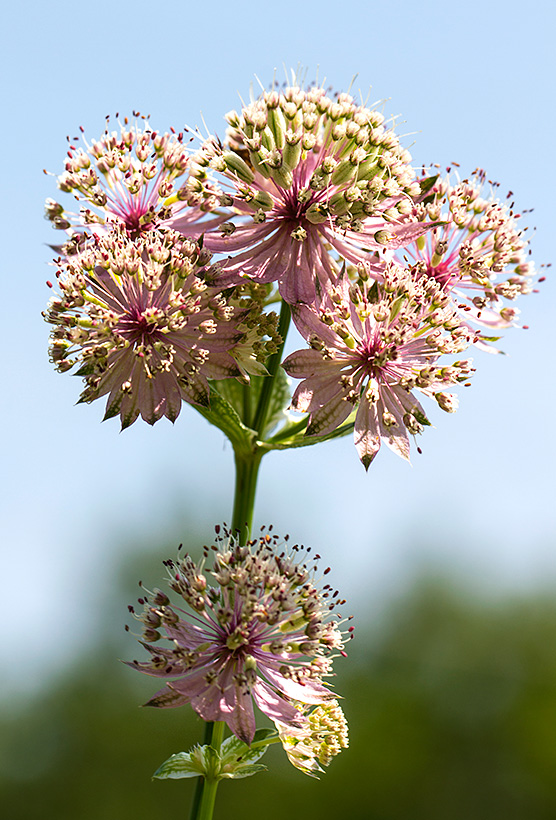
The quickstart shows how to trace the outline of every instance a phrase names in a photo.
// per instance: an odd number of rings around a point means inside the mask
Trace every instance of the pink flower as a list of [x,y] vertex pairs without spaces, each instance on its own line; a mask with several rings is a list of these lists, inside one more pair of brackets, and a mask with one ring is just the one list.
[[[197,566],[188,555],[177,562],[167,561],[170,587],[184,599],[187,610],[172,606],[167,594],[156,590],[140,600],[145,612],[138,618],[144,623],[143,644],[152,656],[150,662],[128,663],[132,668],[167,680],[166,686],[146,704],[158,707],[173,707],[188,703],[206,721],[225,721],[233,733],[249,744],[255,733],[254,703],[270,718],[287,726],[303,726],[303,719],[296,703],[319,704],[329,702],[335,696],[322,684],[322,677],[331,673],[330,653],[342,650],[342,636],[333,615],[334,603],[314,585],[308,554],[304,558],[297,545],[290,550],[275,536],[266,533],[242,547],[225,529],[222,536],[218,527],[214,555],[206,547],[203,560]],[[209,554],[214,556],[211,570],[203,569]],[[162,638],[171,642],[167,647],[152,646]]]
[[306,435],[326,435],[341,425],[355,409],[355,445],[366,470],[378,452],[382,440],[399,455],[409,460],[410,443],[408,434],[420,433],[428,421],[424,411],[412,391],[436,398],[441,408],[451,413],[458,406],[455,396],[442,392],[447,386],[467,379],[471,371],[468,359],[443,367],[436,365],[441,353],[460,353],[473,341],[473,335],[461,324],[441,286],[427,277],[416,278],[413,272],[389,263],[385,268],[382,282],[371,282],[364,271],[357,282],[331,294],[319,309],[301,304],[291,309],[297,327],[312,349],[298,350],[286,358],[282,366],[290,376],[302,379],[293,396],[292,409],[311,414]]
[[369,260],[369,251],[403,247],[426,231],[428,226],[407,217],[413,210],[412,198],[421,192],[410,164],[410,154],[400,146],[392,130],[385,129],[381,113],[356,104],[349,95],[343,94],[331,100],[320,86],[305,91],[295,86],[281,92],[265,92],[239,114],[232,112],[227,118],[231,126],[227,148],[210,138],[196,155],[190,172],[205,177],[209,167],[224,175],[229,190],[220,203],[233,209],[230,220],[206,235],[205,240],[210,250],[231,255],[224,269],[230,277],[244,276],[263,282],[278,281],[281,295],[288,303],[313,302],[317,290],[335,282],[343,260],[356,264]]
[[[211,254],[174,231],[145,231],[132,241],[123,226],[95,240],[81,237],[72,254],[58,261],[61,296],[52,299],[46,314],[47,321],[54,325],[51,337],[51,359],[62,372],[76,366],[86,385],[79,401],[90,402],[107,394],[106,418],[120,414],[122,429],[133,423],[139,415],[152,424],[165,415],[174,422],[180,412],[182,400],[199,405],[209,405],[209,380],[242,376],[249,367],[249,358],[258,339],[251,326],[268,330],[268,323],[255,322],[263,307],[254,301],[247,307],[241,293],[224,296],[216,282],[217,272],[208,266]],[[242,360],[241,368],[234,357],[236,352]],[[251,338],[246,347],[247,333]]]
[[194,178],[187,176],[190,160],[183,133],[159,133],[150,129],[148,123],[129,125],[126,118],[119,132],[106,130],[100,139],[89,145],[83,137],[84,148],[77,145],[75,140],[70,141],[64,172],[58,179],[58,188],[64,192],[72,193],[77,200],[84,203],[78,215],[66,213],[62,205],[51,199],[46,202],[46,216],[51,220],[53,227],[71,232],[94,225],[96,233],[101,233],[115,226],[125,226],[131,238],[162,225],[176,229],[185,235],[198,237],[205,229],[218,225],[223,219],[218,218],[199,224],[200,220],[218,205],[219,190],[198,172]]
[[[519,311],[505,304],[504,300],[514,301],[519,295],[530,292],[530,281],[533,271],[531,263],[527,261],[527,243],[518,224],[520,215],[498,201],[491,195],[484,199],[482,192],[485,181],[485,172],[477,168],[470,178],[453,185],[447,177],[437,181],[422,204],[416,206],[416,213],[422,221],[438,220],[440,224],[395,255],[401,261],[405,258],[419,264],[422,272],[433,278],[451,295],[455,306],[463,320],[494,329],[504,328],[515,324]],[[482,348],[488,346],[478,338]]]

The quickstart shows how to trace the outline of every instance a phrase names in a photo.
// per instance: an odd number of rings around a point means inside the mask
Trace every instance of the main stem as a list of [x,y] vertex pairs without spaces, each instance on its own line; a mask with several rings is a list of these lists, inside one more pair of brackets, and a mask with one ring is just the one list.
[[264,452],[263,450],[257,450],[246,455],[235,452],[236,482],[231,531],[243,545],[250,537],[253,520],[255,498],[259,468]]
[[[214,778],[205,778],[203,781],[203,787],[198,814],[198,820],[212,820],[218,784],[218,779]],[[211,731],[210,744],[218,753],[224,738],[225,723],[221,721],[206,725],[212,727]]]
[[[235,484],[234,501],[231,528],[232,533],[243,545],[249,540],[251,533],[259,468],[265,450],[255,444],[250,452],[235,452]],[[278,329],[282,342],[279,349],[269,359],[267,365],[268,375],[264,380],[252,423],[251,422],[251,395],[244,395],[244,422],[263,438],[275,379],[282,357],[286,336],[290,325],[291,315],[289,305],[282,301]],[[198,777],[189,820],[212,820],[218,780]],[[217,752],[220,748],[224,737],[225,722],[206,722],[203,745],[211,745]]]

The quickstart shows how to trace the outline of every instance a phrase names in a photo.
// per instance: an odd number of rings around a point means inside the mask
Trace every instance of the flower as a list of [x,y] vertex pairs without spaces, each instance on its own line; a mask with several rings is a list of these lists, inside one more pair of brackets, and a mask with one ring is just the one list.
[[451,366],[437,367],[436,363],[441,353],[460,353],[473,341],[473,335],[458,319],[443,288],[432,279],[415,277],[414,273],[390,262],[384,269],[382,282],[372,282],[363,267],[358,281],[336,292],[319,308],[300,304],[291,310],[297,327],[312,348],[291,353],[282,364],[288,375],[302,379],[292,398],[292,409],[311,414],[306,435],[324,435],[336,429],[356,409],[354,434],[356,447],[362,462],[367,470],[381,446],[381,439],[400,456],[409,460],[410,447],[408,434],[420,433],[429,422],[423,409],[413,394],[413,389],[435,398],[441,408],[451,413],[458,406],[455,396],[442,392],[446,386],[466,380],[471,373],[470,360],[455,361]]
[[414,208],[413,198],[421,192],[410,164],[411,156],[400,145],[393,131],[384,127],[380,112],[355,104],[351,96],[342,93],[332,100],[321,87],[314,86],[305,91],[295,85],[280,92],[266,91],[239,114],[232,112],[226,116],[231,128],[226,147],[214,138],[208,139],[192,160],[191,175],[205,178],[208,167],[222,174],[230,190],[221,198],[221,204],[233,208],[230,220],[205,236],[206,245],[213,251],[233,255],[224,267],[230,276],[247,276],[261,282],[278,281],[282,297],[289,303],[312,303],[319,285],[325,288],[337,278],[338,258],[357,264],[369,258],[369,250],[403,247],[426,231],[428,226],[407,216]]
[[151,130],[147,122],[130,125],[126,117],[119,132],[106,130],[100,139],[89,145],[83,136],[84,148],[75,144],[78,138],[70,142],[64,173],[58,179],[59,189],[86,203],[78,215],[65,212],[63,205],[52,199],[47,199],[45,212],[55,228],[70,231],[94,226],[97,233],[109,230],[112,225],[123,225],[132,237],[161,225],[174,228],[185,235],[198,237],[203,231],[218,224],[224,218],[198,224],[203,217],[217,206],[220,193],[197,169],[195,178],[188,177],[180,187],[177,182],[189,171],[189,153],[185,146],[183,133],[161,133]]
[[[441,223],[396,254],[400,262],[404,258],[418,264],[421,272],[433,278],[451,295],[456,308],[464,319],[489,328],[503,328],[513,325],[520,311],[504,304],[504,299],[514,301],[519,295],[531,292],[530,280],[534,270],[526,256],[527,244],[517,223],[521,215],[514,213],[512,204],[509,208],[491,196],[484,199],[482,192],[486,177],[485,172],[477,168],[469,178],[452,185],[448,176],[435,182],[425,200],[416,207],[416,215],[423,221],[435,220]],[[482,348],[488,347],[479,337],[478,342]]]
[[[233,733],[246,743],[251,743],[255,732],[254,702],[270,718],[288,727],[301,726],[305,723],[296,703],[317,704],[330,702],[334,696],[321,680],[331,673],[331,652],[343,650],[342,634],[335,619],[334,608],[339,603],[328,585],[321,591],[315,585],[313,577],[316,566],[309,567],[309,551],[296,545],[290,549],[274,535],[262,529],[259,538],[242,545],[224,528],[216,527],[217,541],[210,549],[205,547],[203,559],[197,564],[187,555],[176,562],[167,560],[170,587],[186,602],[186,610],[172,606],[167,595],[157,589],[140,600],[145,612],[139,617],[144,626],[142,643],[152,656],[150,662],[134,662],[127,664],[148,674],[168,679],[167,685],[145,705],[171,708],[187,703],[206,721],[225,721]],[[162,637],[170,640],[169,647],[153,647]],[[210,550],[215,552],[211,569],[205,568]]]
[[318,777],[318,773],[323,772],[323,766],[328,766],[332,758],[348,747],[348,725],[342,710],[336,700],[320,705],[308,711],[307,707],[299,707],[303,717],[303,723],[302,727],[288,726],[275,720],[275,724],[284,749],[292,765],[311,777]]
[[[50,358],[61,372],[77,367],[77,375],[83,376],[86,386],[79,400],[87,403],[108,394],[105,419],[120,414],[123,429],[133,423],[140,414],[151,425],[164,415],[174,422],[180,412],[182,400],[204,406],[209,404],[209,379],[243,378],[251,360],[264,354],[264,336],[273,320],[267,316],[261,320],[262,302],[248,299],[242,291],[224,294],[217,282],[217,269],[208,265],[211,254],[175,231],[148,231],[132,240],[121,226],[96,239],[80,236],[68,250],[69,255],[58,260],[60,296],[51,300],[45,317],[52,325]],[[233,358],[236,349],[242,365]]]

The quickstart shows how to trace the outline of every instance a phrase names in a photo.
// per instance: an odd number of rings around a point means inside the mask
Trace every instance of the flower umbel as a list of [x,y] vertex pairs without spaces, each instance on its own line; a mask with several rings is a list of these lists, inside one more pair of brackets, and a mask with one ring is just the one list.
[[223,175],[230,191],[220,201],[239,216],[206,236],[207,246],[214,251],[237,254],[229,259],[225,268],[230,276],[246,276],[261,282],[278,281],[282,297],[289,303],[312,302],[319,285],[324,287],[336,278],[338,257],[356,263],[367,260],[370,250],[396,249],[419,237],[428,227],[406,216],[414,211],[412,198],[420,193],[407,151],[401,147],[393,131],[384,127],[382,113],[356,104],[351,96],[342,93],[333,100],[317,85],[305,91],[295,85],[281,91],[266,91],[239,114],[232,112],[226,116],[231,127],[226,147],[213,138],[207,141],[193,159],[191,174],[203,180],[209,167]]
[[[303,547],[296,545],[288,549],[286,540],[262,531],[260,537],[240,546],[224,527],[218,528],[214,546],[204,549],[204,557],[197,566],[188,555],[176,562],[167,560],[170,587],[184,599],[187,609],[172,606],[166,593],[156,590],[138,601],[145,606],[140,619],[144,625],[142,643],[152,656],[150,662],[127,664],[148,674],[168,679],[167,685],[146,704],[158,707],[173,707],[188,703],[206,721],[225,721],[233,733],[244,742],[251,743],[256,729],[253,702],[270,718],[288,727],[303,727],[304,719],[297,704],[320,704],[329,702],[334,696],[321,680],[331,673],[331,655],[342,651],[343,639],[334,610],[340,603],[327,585],[320,591],[312,580],[316,567]],[[172,643],[167,647],[152,646],[163,637]],[[210,553],[214,552],[211,568],[206,567]]]
[[336,755],[343,749],[348,747],[348,725],[342,710],[336,700],[318,706],[309,711],[308,707],[300,707],[303,717],[303,725],[299,727],[287,726],[279,722],[275,721],[283,747],[292,765],[310,776],[317,777]]
[[[527,258],[527,243],[518,223],[520,215],[491,195],[486,199],[482,190],[486,180],[485,172],[478,168],[469,178],[452,185],[448,176],[437,181],[424,201],[415,208],[418,216],[422,221],[439,220],[440,224],[396,255],[401,262],[403,256],[420,265],[423,273],[433,278],[451,295],[455,306],[463,319],[493,329],[508,327],[515,323],[519,310],[505,304],[504,300],[513,301],[520,295],[530,292],[533,267]],[[482,348],[487,345],[478,338]]]
[[134,237],[157,226],[164,225],[175,228],[185,235],[199,236],[205,229],[219,223],[220,219],[198,226],[198,220],[217,206],[220,192],[198,173],[195,178],[188,177],[180,184],[189,167],[189,153],[184,143],[184,133],[162,133],[152,130],[146,122],[130,125],[126,117],[119,131],[106,130],[99,140],[89,145],[83,137],[84,149],[71,140],[64,172],[57,180],[60,191],[73,194],[77,200],[85,203],[77,215],[65,212],[63,205],[49,198],[46,203],[46,215],[55,228],[65,230],[86,228],[93,224],[97,233],[116,225],[124,226],[130,235]]
[[372,282],[362,267],[358,281],[335,292],[318,309],[304,305],[291,308],[294,321],[312,349],[293,352],[282,364],[289,376],[303,379],[292,398],[292,409],[311,414],[306,435],[324,435],[336,429],[355,409],[355,443],[362,462],[367,469],[378,452],[382,439],[399,455],[409,460],[409,434],[420,433],[429,422],[412,390],[435,398],[442,409],[452,413],[457,407],[457,398],[443,391],[447,386],[466,380],[471,373],[470,360],[461,360],[440,368],[436,363],[442,353],[460,353],[473,341],[473,334],[456,316],[449,298],[438,283],[426,277],[417,278],[411,271],[391,263],[385,266],[382,282]]
[[[51,335],[50,358],[61,372],[77,366],[77,375],[83,375],[86,385],[79,401],[88,402],[108,394],[105,419],[120,414],[123,428],[132,424],[140,414],[151,425],[164,415],[174,422],[180,412],[182,400],[205,406],[209,404],[209,380],[243,376],[245,368],[239,366],[233,357],[235,347],[239,345],[242,360],[250,361],[255,339],[246,347],[246,333],[253,335],[253,316],[240,295],[236,298],[216,285],[217,270],[209,266],[210,253],[175,231],[149,231],[131,240],[125,229],[119,228],[97,239],[79,237],[73,253],[59,260],[58,282],[62,295],[51,300],[46,315],[46,320],[55,326]],[[261,326],[261,334],[265,334],[268,324],[268,318]],[[259,302],[253,308],[260,313],[262,306]]]

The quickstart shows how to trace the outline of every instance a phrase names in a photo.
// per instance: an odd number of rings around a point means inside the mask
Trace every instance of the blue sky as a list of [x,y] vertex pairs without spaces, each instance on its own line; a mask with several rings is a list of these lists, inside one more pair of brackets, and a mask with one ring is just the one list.
[[[69,4],[55,1],[43,6],[20,1],[5,11],[2,52],[4,91],[2,230],[2,325],[5,356],[2,398],[2,574],[10,627],[4,641],[7,689],[32,688],[42,674],[87,645],[121,552],[136,542],[143,550],[159,531],[196,517],[209,538],[212,524],[230,518],[233,473],[231,452],[220,434],[187,406],[173,428],[165,419],[152,428],[139,422],[121,435],[115,419],[101,425],[102,405],[75,406],[80,381],[54,372],[46,356],[48,329],[39,316],[50,296],[44,283],[50,276],[48,243],[57,238],[42,216],[44,198],[56,195],[54,179],[42,171],[61,172],[67,135],[75,136],[81,124],[92,139],[103,131],[105,115],[141,110],[157,129],[202,124],[222,135],[224,113],[239,106],[256,74],[264,84],[300,63],[341,91],[348,87],[370,101],[383,100],[385,113],[398,116],[397,130],[418,164],[460,162],[463,175],[480,165],[505,190],[513,190],[517,208],[535,208],[528,223],[536,230],[531,244],[537,265],[552,262],[555,209],[554,108],[551,96],[556,72],[552,40],[556,14],[549,2],[509,3],[380,2],[246,4],[120,3]],[[256,518],[313,545],[334,568],[335,581],[352,601],[379,604],[426,561],[492,592],[555,582],[554,449],[551,426],[555,395],[552,341],[555,286],[549,270],[546,283],[519,305],[529,330],[508,331],[503,344],[506,356],[475,355],[477,372],[454,417],[437,412],[410,467],[384,448],[365,476],[350,440],[268,457],[263,464]],[[25,681],[15,671],[25,662]]]

